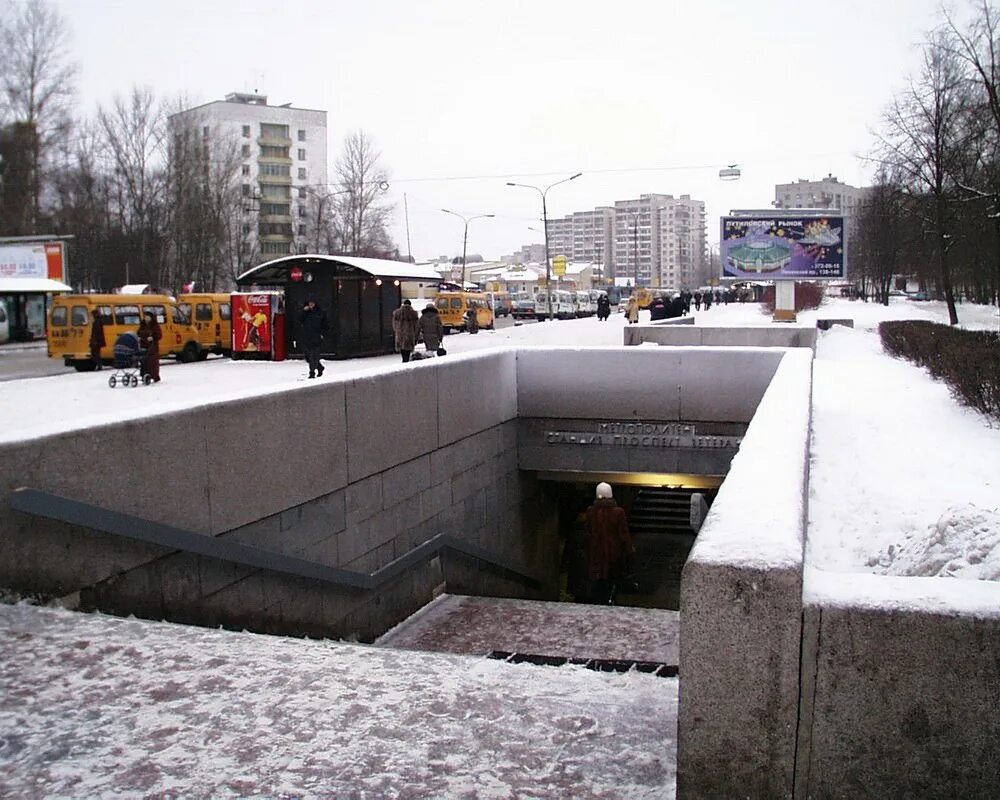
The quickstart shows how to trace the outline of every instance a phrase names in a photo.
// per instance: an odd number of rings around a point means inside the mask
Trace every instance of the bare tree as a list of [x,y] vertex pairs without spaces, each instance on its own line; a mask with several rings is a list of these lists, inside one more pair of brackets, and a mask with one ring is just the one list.
[[881,161],[897,171],[909,193],[911,206],[924,223],[925,231],[935,244],[939,283],[948,306],[951,325],[958,322],[949,252],[954,242],[956,185],[953,173],[967,138],[967,130],[964,124],[968,85],[962,63],[948,47],[947,37],[940,31],[930,35],[923,49],[923,62],[919,76],[911,80],[907,89],[895,98],[885,115],[884,123],[885,133],[880,139]]
[[374,148],[373,142],[364,131],[358,131],[347,137],[343,151],[336,163],[335,170],[340,191],[336,192],[333,218],[340,240],[339,250],[346,254],[361,256],[384,255],[393,249],[386,228],[393,210],[392,206],[384,203],[382,196],[388,187],[388,172],[379,165],[380,154]]
[[123,275],[125,254],[111,244],[117,235],[111,214],[109,176],[101,166],[102,134],[93,122],[85,122],[77,126],[72,145],[65,145],[52,174],[52,188],[53,200],[52,214],[54,229],[72,233],[74,237],[72,245],[73,265],[72,277],[75,288],[90,291],[111,291],[120,281],[115,279]]
[[993,271],[992,290],[993,298],[1000,309],[1000,11],[988,0],[981,0],[977,5],[977,14],[965,29],[961,28],[950,13],[944,11],[946,38],[942,41],[951,54],[964,63],[976,88],[976,97],[970,108],[972,120],[981,127],[981,136],[972,151],[976,157],[971,170],[959,182],[962,189],[972,197],[986,202],[986,215],[992,221],[993,237]]
[[[239,144],[234,137],[211,129],[198,114],[174,114],[169,120],[167,229],[170,242],[171,271],[176,280],[190,279],[212,291],[229,286],[231,278],[231,235],[234,218],[242,216],[239,177],[242,159]],[[179,101],[178,110],[184,105]]]
[[71,125],[71,109],[75,93],[74,81],[77,67],[66,60],[70,36],[66,23],[56,10],[44,0],[27,0],[21,5],[12,5],[12,15],[0,22],[0,118],[33,126],[35,133],[32,157],[32,232],[36,232],[40,213],[43,171],[47,154],[57,141],[66,138]]
[[166,269],[164,229],[166,224],[163,115],[159,104],[150,89],[135,87],[126,101],[117,96],[111,109],[98,109],[98,122],[104,136],[107,156],[112,177],[112,198],[120,225],[129,245],[127,280],[141,279],[158,287],[172,286],[175,282]]
[[905,206],[902,187],[883,168],[879,171],[863,205],[860,209],[856,235],[853,242],[853,271],[858,277],[863,297],[873,296],[884,305],[888,305],[893,276],[900,270],[903,253]]

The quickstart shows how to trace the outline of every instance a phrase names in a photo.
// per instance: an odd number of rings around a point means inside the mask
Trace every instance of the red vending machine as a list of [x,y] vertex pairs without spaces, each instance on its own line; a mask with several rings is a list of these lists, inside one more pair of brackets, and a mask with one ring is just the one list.
[[284,297],[282,292],[253,292],[231,294],[232,308],[232,359],[284,360],[286,353],[284,329]]

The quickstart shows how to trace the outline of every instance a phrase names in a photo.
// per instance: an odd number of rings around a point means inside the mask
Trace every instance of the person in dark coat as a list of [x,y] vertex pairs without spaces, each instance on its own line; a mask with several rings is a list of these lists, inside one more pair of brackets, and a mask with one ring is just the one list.
[[145,367],[144,374],[149,376],[153,382],[160,382],[159,367],[159,343],[162,337],[162,332],[153,311],[145,311],[137,332],[141,349],[145,350]]
[[93,313],[93,318],[90,335],[90,350],[93,363],[96,370],[102,369],[102,365],[101,350],[106,344],[103,321],[101,317],[99,309],[95,309]]
[[329,328],[326,314],[313,298],[309,298],[305,304],[299,316],[300,336],[302,350],[309,367],[308,379],[323,375],[324,368],[320,360],[322,345]]
[[477,304],[474,301],[470,301],[465,315],[466,329],[469,334],[477,334],[479,329],[478,320]]
[[395,350],[401,354],[404,363],[409,361],[415,347],[419,325],[419,317],[413,308],[410,300],[406,299],[399,308],[392,313],[392,323],[395,340]]
[[438,311],[434,305],[429,305],[422,311],[419,322],[419,332],[423,339],[427,352],[437,352],[440,356],[442,337],[443,339],[443,326]]
[[585,513],[586,524],[588,562],[591,591],[590,602],[597,604],[613,604],[615,584],[625,577],[629,570],[634,549],[624,510],[614,502],[611,485],[602,482],[596,486],[596,500]]
[[598,297],[597,304],[597,316],[600,321],[606,321],[610,316],[611,310],[609,297],[605,294],[603,294]]

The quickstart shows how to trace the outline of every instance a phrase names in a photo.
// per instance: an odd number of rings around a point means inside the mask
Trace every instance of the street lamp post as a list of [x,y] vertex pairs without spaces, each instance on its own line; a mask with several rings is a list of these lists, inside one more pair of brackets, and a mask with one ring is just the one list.
[[495,214],[485,214],[475,215],[468,218],[456,212],[441,208],[443,212],[451,214],[458,217],[463,220],[464,224],[463,244],[462,265],[462,289],[465,290],[466,276],[466,263],[467,245],[468,229],[469,223],[473,220],[481,218],[494,218]]
[[510,182],[506,182],[509,186],[533,189],[541,194],[543,209],[543,226],[544,230],[546,281],[547,311],[546,321],[552,321],[552,310],[551,267],[549,253],[546,198],[547,192],[555,186],[575,179],[581,176],[583,172],[579,172],[571,176],[551,184],[543,190],[536,186]]

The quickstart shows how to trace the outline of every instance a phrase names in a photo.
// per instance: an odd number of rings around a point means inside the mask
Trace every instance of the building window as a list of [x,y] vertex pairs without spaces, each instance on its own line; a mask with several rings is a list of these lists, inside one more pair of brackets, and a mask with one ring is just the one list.
[[203,128],[202,132],[203,138],[208,138],[210,134],[210,126],[206,125]]
[[247,164],[243,164],[242,167],[242,175],[245,176],[249,176],[250,174],[250,166]]
[[298,235],[301,236],[305,236],[306,234],[306,227],[304,224],[300,224],[299,226],[298,224]]
[[251,193],[251,189],[250,184],[246,183],[242,183],[242,197],[250,197]]
[[298,160],[306,160],[306,153],[305,149],[299,147],[298,152]]
[[306,208],[303,206],[299,206],[298,209],[298,216],[303,218],[306,217]]
[[251,131],[250,125],[242,125],[242,135],[245,139],[250,137],[250,129]]
[[307,193],[307,189],[304,187],[299,187],[298,190],[298,196],[301,200],[302,199],[306,198]]
[[298,129],[297,135],[298,141],[302,142],[306,142],[306,131],[302,129]]
[[241,153],[243,158],[250,158],[250,145],[243,145],[241,149]]
[[306,169],[301,167],[299,168],[298,169],[298,179],[302,180],[306,179]]

